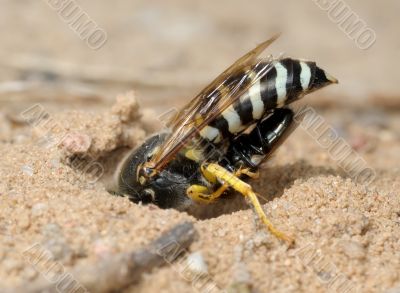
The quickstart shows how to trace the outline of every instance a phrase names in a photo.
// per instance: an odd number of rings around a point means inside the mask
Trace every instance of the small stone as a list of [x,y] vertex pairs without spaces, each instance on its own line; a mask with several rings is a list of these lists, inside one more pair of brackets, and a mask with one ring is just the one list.
[[21,170],[24,174],[29,176],[32,177],[34,173],[33,167],[32,167],[28,165],[23,165],[21,168]]
[[203,256],[202,256],[201,252],[194,252],[187,257],[187,266],[190,271],[195,275],[198,275],[203,276],[208,274],[208,267],[204,260]]

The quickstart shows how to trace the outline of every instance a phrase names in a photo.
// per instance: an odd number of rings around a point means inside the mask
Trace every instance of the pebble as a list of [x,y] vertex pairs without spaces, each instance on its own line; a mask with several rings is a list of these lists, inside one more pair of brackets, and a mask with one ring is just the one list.
[[32,177],[34,173],[33,167],[32,167],[28,165],[23,165],[21,168],[21,170],[24,174],[29,176]]
[[203,276],[208,274],[208,267],[204,260],[204,259],[201,252],[194,252],[187,257],[187,268],[195,275],[199,275]]

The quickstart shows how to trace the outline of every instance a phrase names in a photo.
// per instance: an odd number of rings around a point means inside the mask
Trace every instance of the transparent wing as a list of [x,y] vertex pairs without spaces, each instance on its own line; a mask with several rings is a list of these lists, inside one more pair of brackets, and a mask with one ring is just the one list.
[[[171,133],[151,159],[145,166],[154,170],[159,171],[184,147],[185,143],[243,95],[250,87],[256,83],[272,68],[271,57],[267,58],[258,58],[263,51],[279,37],[279,33],[270,39],[262,43],[239,59],[215,79],[206,87],[192,100],[177,113],[167,124],[171,128]],[[232,76],[240,76],[240,80],[232,81]]]

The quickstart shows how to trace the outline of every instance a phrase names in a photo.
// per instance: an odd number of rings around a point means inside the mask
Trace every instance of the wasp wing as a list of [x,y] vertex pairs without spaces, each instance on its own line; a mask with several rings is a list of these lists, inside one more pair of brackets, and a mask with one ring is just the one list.
[[[258,56],[271,44],[280,36],[276,35],[270,39],[262,43],[252,50],[240,58],[215,79],[206,87],[192,100],[181,109],[167,124],[172,131],[152,158],[148,164],[149,167],[159,171],[184,147],[185,143],[243,95],[253,85],[267,73],[272,66],[270,60],[265,59],[258,59]],[[240,80],[232,81],[232,77],[240,74]]]

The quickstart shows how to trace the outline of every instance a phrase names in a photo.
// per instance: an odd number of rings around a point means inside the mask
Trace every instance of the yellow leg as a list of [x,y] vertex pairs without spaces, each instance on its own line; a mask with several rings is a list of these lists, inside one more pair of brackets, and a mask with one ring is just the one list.
[[249,199],[253,205],[256,212],[264,224],[266,225],[270,232],[278,238],[286,241],[290,244],[294,244],[294,239],[291,237],[286,235],[280,231],[276,229],[266,216],[263,210],[261,205],[258,200],[256,193],[252,189],[252,187],[248,184],[239,179],[236,175],[231,173],[224,168],[216,164],[211,163],[205,165],[205,169],[211,174],[212,174],[217,178],[236,190]]
[[[208,187],[201,185],[191,185],[187,190],[187,195],[195,201],[204,203],[208,204],[213,202],[217,199],[229,188],[228,184],[224,183],[224,184],[217,189],[217,190],[210,193],[210,191]],[[259,172],[252,172],[247,168],[241,168],[235,172],[235,176],[239,177],[240,175],[245,174],[251,178],[255,179],[259,177]],[[200,167],[204,177],[211,183],[217,183],[217,177],[206,169],[205,164]]]
[[[191,185],[187,190],[187,195],[195,201],[204,203],[208,204],[213,202],[217,199],[229,188],[228,184],[224,183],[223,185],[219,187],[216,191],[211,192],[208,187],[201,185]],[[252,172],[247,168],[241,168],[235,172],[235,176],[239,177],[240,175],[244,174],[256,180],[259,176],[259,172]],[[201,170],[205,178],[210,182],[215,184],[217,181],[217,177],[213,174],[208,171],[204,165],[202,165]]]
[[259,173],[258,171],[254,172],[250,171],[250,169],[246,168],[242,168],[235,172],[236,173],[234,174],[238,177],[243,174],[244,174],[253,179],[258,179],[259,177]]
[[213,202],[221,196],[226,190],[229,186],[228,184],[223,184],[225,185],[220,186],[217,190],[211,193],[207,186],[199,185],[191,185],[186,191],[188,196],[192,199],[197,202],[200,202],[208,204]]

